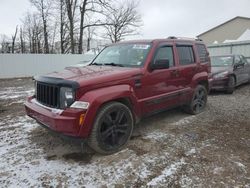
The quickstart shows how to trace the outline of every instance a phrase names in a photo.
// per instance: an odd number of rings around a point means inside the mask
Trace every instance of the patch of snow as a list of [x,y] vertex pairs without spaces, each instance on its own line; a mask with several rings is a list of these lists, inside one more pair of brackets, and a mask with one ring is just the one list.
[[189,123],[194,119],[197,117],[195,116],[190,116],[186,117],[176,122],[172,123],[172,125],[180,126],[181,125],[185,125]]
[[33,94],[34,93],[34,89],[29,89],[31,90],[19,91],[13,90],[15,91],[10,91],[0,92],[0,99],[6,100],[7,99],[15,99],[23,97],[27,97]]
[[180,168],[184,163],[185,165],[185,162],[183,158],[180,161],[173,164],[172,164],[164,169],[161,173],[161,175],[154,178],[149,182],[148,181],[147,186],[157,186],[157,185],[166,183],[167,178],[168,178],[173,175],[177,173],[178,169],[180,169]]
[[188,187],[186,188],[192,187],[193,182],[191,178],[187,177],[186,175],[182,175],[180,181],[179,180],[180,186],[180,187],[184,188]]
[[[70,187],[80,187],[84,185],[84,187],[98,187],[102,185],[109,187],[113,185],[130,181],[128,178],[132,178],[132,181],[147,179],[152,173],[151,168],[157,165],[166,164],[169,158],[167,152],[160,156],[157,154],[150,154],[139,157],[130,150],[126,149],[109,156],[96,156],[92,158],[90,162],[86,163],[77,162],[73,160],[64,160],[63,155],[68,152],[79,152],[79,148],[72,146],[54,138],[53,136],[44,138],[46,140],[36,143],[35,139],[43,138],[43,134],[41,137],[32,136],[32,132],[39,126],[27,116],[20,116],[14,118],[8,117],[8,124],[2,128],[10,127],[14,129],[0,131],[0,156],[1,160],[0,167],[0,172],[7,175],[0,177],[0,181],[4,187],[35,187],[45,185],[45,187],[55,187],[64,185]],[[56,158],[55,160],[49,160],[46,158],[50,155],[50,151],[45,151],[44,150],[44,146],[49,150],[51,148],[51,155],[55,154]]]
[[245,173],[247,173],[246,167],[247,168],[244,164],[243,164],[239,162],[233,162]]
[[236,40],[241,41],[250,40],[250,29],[249,29],[245,30],[245,32]]
[[250,29],[246,29],[244,33],[242,33],[242,35],[235,40],[226,40],[222,43],[228,43],[237,42],[250,40]]
[[216,167],[215,169],[214,167],[213,174],[217,174],[218,176],[220,174],[225,170],[221,167]]
[[170,136],[170,135],[163,132],[155,131],[152,132],[143,137],[144,139],[148,139],[158,141],[163,141],[169,138]]
[[194,148],[192,148],[192,149],[188,151],[184,154],[186,154],[186,156],[188,156],[192,155],[196,153],[196,149]]
[[20,103],[18,104],[26,102],[25,101],[25,99],[21,99],[10,103],[9,103],[6,105],[4,106],[11,106],[9,105]]

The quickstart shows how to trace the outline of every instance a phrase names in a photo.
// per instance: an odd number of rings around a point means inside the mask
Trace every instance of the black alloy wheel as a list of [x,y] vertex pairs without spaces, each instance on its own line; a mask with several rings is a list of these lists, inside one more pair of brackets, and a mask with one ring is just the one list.
[[234,76],[230,76],[229,79],[228,83],[228,87],[226,91],[226,93],[231,94],[234,92],[236,83]]
[[111,154],[120,150],[125,146],[131,135],[133,130],[133,117],[130,109],[125,105],[121,103],[117,102],[112,102],[103,106],[99,112],[97,116],[93,127],[92,132],[89,138],[89,143],[90,147],[94,149],[97,152],[103,154]]
[[184,106],[184,109],[186,112],[194,115],[203,112],[206,106],[207,100],[207,89],[202,85],[198,85],[195,90],[193,96],[192,100],[190,104],[186,106]]

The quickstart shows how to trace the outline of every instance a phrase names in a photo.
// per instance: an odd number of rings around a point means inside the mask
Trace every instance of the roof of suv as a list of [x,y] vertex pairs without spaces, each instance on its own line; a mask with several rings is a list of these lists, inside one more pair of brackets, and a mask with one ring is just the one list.
[[202,40],[193,38],[184,38],[168,37],[170,38],[156,39],[150,39],[134,40],[122,41],[111,45],[120,44],[138,43],[151,43],[168,42],[185,42],[189,43],[192,42],[204,44],[204,42]]

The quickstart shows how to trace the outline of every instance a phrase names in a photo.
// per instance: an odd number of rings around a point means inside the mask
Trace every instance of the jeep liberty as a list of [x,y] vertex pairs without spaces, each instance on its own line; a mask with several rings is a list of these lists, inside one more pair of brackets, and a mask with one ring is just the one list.
[[104,154],[110,154],[121,150],[127,143],[132,133],[134,126],[142,118],[158,112],[178,106],[182,106],[185,111],[191,114],[197,114],[203,111],[206,105],[209,87],[208,76],[211,70],[210,59],[206,46],[200,39],[179,39],[175,37],[170,37],[166,39],[147,40],[129,41],[112,44],[104,48],[93,60],[88,66],[78,67],[67,67],[61,72],[55,72],[42,76],[38,76],[34,77],[35,83],[35,92],[34,96],[29,97],[25,104],[26,111],[28,115],[36,120],[40,124],[60,134],[81,139],[86,140],[89,146],[97,152]]

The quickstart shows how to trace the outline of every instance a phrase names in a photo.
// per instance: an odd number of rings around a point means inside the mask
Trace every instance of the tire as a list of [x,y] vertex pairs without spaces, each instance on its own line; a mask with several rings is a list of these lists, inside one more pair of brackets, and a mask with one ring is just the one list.
[[227,94],[232,94],[234,92],[236,83],[235,80],[234,76],[230,76],[229,78],[228,87],[226,91]]
[[130,138],[133,130],[134,125],[133,116],[131,110],[125,105],[121,103],[117,102],[111,102],[101,107],[96,117],[92,130],[92,131],[88,139],[88,145],[95,151],[101,154],[111,154],[116,152],[122,149]]
[[200,113],[203,112],[206,106],[207,100],[207,95],[208,95],[206,87],[205,87],[202,85],[198,85],[195,89],[191,102],[187,105],[184,106],[184,111],[190,114],[195,115]]

